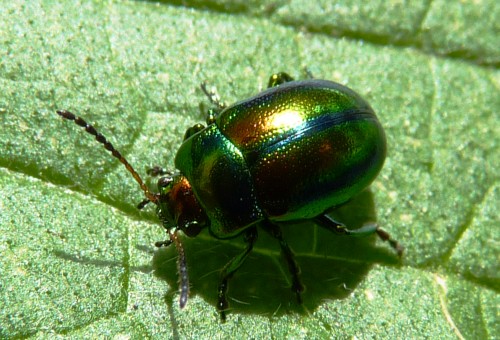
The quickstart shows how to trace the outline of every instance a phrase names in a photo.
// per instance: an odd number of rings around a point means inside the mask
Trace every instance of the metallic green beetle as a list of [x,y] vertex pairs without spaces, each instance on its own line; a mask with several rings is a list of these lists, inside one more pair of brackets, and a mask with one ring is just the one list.
[[113,146],[99,133],[82,119],[67,111],[57,111],[64,118],[73,120],[92,134],[127,167],[141,187],[147,197],[138,207],[142,208],[149,202],[156,204],[158,215],[169,235],[169,239],[155,244],[160,247],[175,244],[179,254],[180,306],[184,307],[188,298],[189,285],[185,253],[176,231],[181,230],[188,236],[194,237],[204,228],[208,228],[211,234],[218,239],[229,239],[243,234],[248,247],[226,265],[222,271],[218,292],[218,308],[223,322],[226,316],[228,280],[242,264],[252,249],[257,237],[257,225],[278,240],[292,277],[292,289],[300,302],[303,289],[299,276],[300,271],[290,248],[282,236],[279,222],[312,219],[321,226],[338,233],[349,235],[367,235],[375,233],[390,244],[401,255],[402,247],[374,223],[357,230],[350,230],[325,214],[326,210],[343,204],[366,188],[376,177],[383,165],[386,153],[386,140],[384,132],[372,108],[358,94],[346,87],[330,81],[313,79],[296,82],[284,72],[271,76],[267,90],[255,96],[226,107],[202,84],[202,89],[217,108],[209,111],[206,126],[199,124],[188,129],[175,159],[176,172],[172,172],[156,167],[149,172],[153,175],[163,175],[158,182],[159,193],[151,193],[138,174]]

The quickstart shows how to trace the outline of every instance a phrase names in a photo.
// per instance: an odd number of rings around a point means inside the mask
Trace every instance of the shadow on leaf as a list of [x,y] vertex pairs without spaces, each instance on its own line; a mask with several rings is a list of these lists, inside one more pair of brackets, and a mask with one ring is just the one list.
[[[291,283],[286,263],[281,257],[278,242],[259,228],[259,238],[252,253],[230,281],[228,295],[231,313],[247,313],[263,315],[280,315],[292,312],[303,313],[314,310],[325,301],[345,298],[355,289],[367,274],[371,266],[376,263],[394,266],[399,263],[397,256],[379,242],[375,245],[376,237],[356,238],[336,235],[315,225],[310,220],[282,226],[284,236],[296,255],[296,259],[302,271],[301,278],[306,290],[303,295],[303,304],[299,305],[290,289]],[[217,289],[220,271],[230,259],[240,253],[245,247],[242,237],[221,241],[204,232],[194,239],[183,239],[187,257],[191,288],[191,296],[198,295],[215,307],[217,303]],[[366,191],[345,205],[330,214],[353,230],[364,224],[376,220],[371,192]],[[178,282],[175,247],[158,249],[153,256],[153,266],[156,276],[165,281],[172,287],[178,287]]]

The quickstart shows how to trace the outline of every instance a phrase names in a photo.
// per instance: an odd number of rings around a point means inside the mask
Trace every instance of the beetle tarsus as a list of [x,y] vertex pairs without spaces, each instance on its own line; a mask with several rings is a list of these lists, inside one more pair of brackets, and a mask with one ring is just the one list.
[[366,224],[361,228],[352,230],[347,228],[346,226],[334,220],[331,216],[325,214],[315,218],[316,222],[322,227],[330,231],[340,234],[351,236],[360,237],[364,237],[376,233],[381,240],[389,243],[389,244],[396,252],[399,257],[403,256],[404,247],[397,241],[392,238],[388,232],[378,226],[377,224],[373,223]]
[[227,294],[228,286],[228,281],[241,266],[252,250],[255,242],[257,238],[257,231],[256,227],[252,227],[245,232],[244,240],[248,244],[244,251],[232,259],[223,269],[221,273],[220,280],[218,288],[218,302],[217,307],[219,311],[221,317],[221,321],[225,322],[225,312],[228,308]]
[[402,257],[404,251],[404,247],[396,240],[392,239],[391,235],[386,231],[383,229],[379,227],[377,227],[376,232],[380,239],[389,243],[389,244],[397,253],[399,257]]

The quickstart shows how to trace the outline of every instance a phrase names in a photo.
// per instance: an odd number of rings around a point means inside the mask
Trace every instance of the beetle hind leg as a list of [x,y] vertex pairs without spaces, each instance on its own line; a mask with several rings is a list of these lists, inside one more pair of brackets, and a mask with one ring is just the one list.
[[291,289],[296,295],[298,303],[301,304],[302,302],[302,297],[301,295],[304,290],[304,286],[300,279],[300,268],[296,261],[295,262],[295,257],[291,249],[283,237],[281,230],[279,226],[268,221],[265,221],[262,225],[265,230],[274,238],[280,243],[281,251],[287,263],[289,272],[291,276],[292,280],[292,284]]
[[221,273],[220,280],[218,288],[218,302],[217,307],[219,311],[222,323],[226,321],[226,311],[229,305],[227,299],[228,282],[234,274],[241,266],[252,250],[255,242],[257,238],[257,231],[254,226],[246,231],[245,236],[245,241],[247,244],[247,246],[243,252],[232,259],[223,269]]
[[391,247],[396,251],[399,257],[403,256],[404,248],[398,241],[393,239],[389,233],[383,229],[377,226],[376,228],[376,232],[379,238],[384,241],[388,242]]
[[395,250],[399,257],[403,255],[404,247],[400,243],[392,238],[389,233],[374,223],[367,224],[362,227],[358,229],[353,230],[349,229],[344,225],[336,221],[328,215],[321,215],[314,220],[322,227],[329,230],[339,234],[347,235],[357,237],[363,237],[376,233],[381,240],[389,243],[390,246]]

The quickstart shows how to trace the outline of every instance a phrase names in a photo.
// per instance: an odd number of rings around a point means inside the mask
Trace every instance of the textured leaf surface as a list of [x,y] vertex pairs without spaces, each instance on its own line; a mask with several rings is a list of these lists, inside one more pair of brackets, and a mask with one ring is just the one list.
[[[388,5],[386,1],[373,1],[368,5],[358,1],[249,1],[183,1],[181,7],[175,2],[39,1],[2,1],[0,17],[0,338],[106,337],[253,338],[499,338],[499,241],[500,77],[499,5],[494,1],[457,2],[437,1]],[[186,309],[179,310],[174,248],[154,251],[153,242],[165,237],[152,208],[139,212],[134,208],[143,196],[123,167],[75,125],[61,120],[54,111],[63,107],[79,113],[109,138],[141,174],[151,165],[171,166],[185,128],[204,119],[198,106],[207,104],[198,84],[206,79],[229,104],[264,89],[271,72],[287,71],[299,78],[307,66],[315,76],[347,84],[365,97],[376,110],[388,136],[389,153],[385,167],[372,188],[373,195],[360,198],[369,217],[376,213],[380,224],[407,248],[400,264],[387,246],[378,241],[345,239],[302,223],[283,230],[297,257],[307,289],[303,306],[297,306],[289,289],[289,279],[277,245],[261,232],[257,249],[230,283],[231,312],[227,324],[220,324],[215,308],[218,270],[242,248],[241,240],[217,242],[207,234],[185,241],[192,284],[191,298]],[[349,221],[351,209],[339,212]]]

